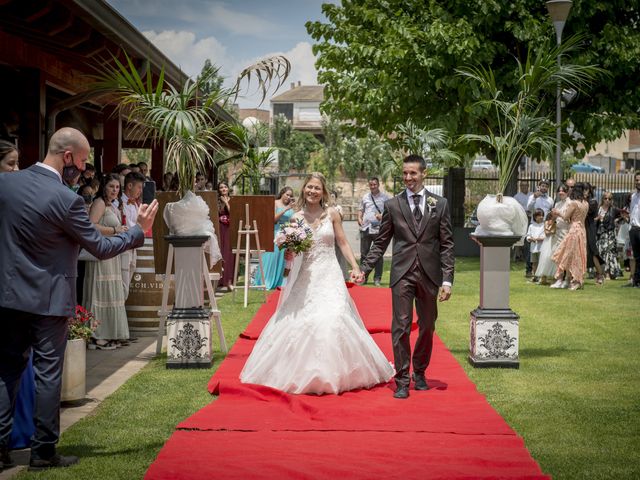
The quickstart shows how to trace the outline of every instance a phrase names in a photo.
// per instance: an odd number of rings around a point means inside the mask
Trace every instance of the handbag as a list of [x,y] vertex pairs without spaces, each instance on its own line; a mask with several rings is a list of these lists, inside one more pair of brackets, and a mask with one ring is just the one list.
[[544,231],[546,235],[555,235],[556,233],[556,223],[555,219],[553,219],[545,221],[544,226]]

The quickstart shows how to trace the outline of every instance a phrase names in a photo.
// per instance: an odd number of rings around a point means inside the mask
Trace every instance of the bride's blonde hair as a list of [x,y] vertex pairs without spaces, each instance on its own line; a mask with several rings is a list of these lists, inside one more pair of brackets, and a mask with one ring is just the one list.
[[306,206],[305,192],[305,188],[309,181],[313,179],[318,179],[321,183],[323,191],[322,193],[322,197],[320,201],[320,206],[325,210],[329,205],[329,194],[326,183],[326,180],[323,174],[319,172],[312,172],[306,177],[300,192],[300,194],[297,205],[300,210]]

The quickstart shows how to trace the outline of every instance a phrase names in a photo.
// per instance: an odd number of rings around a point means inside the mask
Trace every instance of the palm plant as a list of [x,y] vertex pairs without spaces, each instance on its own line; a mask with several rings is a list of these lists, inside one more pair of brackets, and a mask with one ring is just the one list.
[[142,76],[129,57],[123,63],[114,57],[114,69],[95,76],[94,89],[114,96],[120,113],[129,121],[134,135],[145,141],[150,139],[154,142],[166,142],[167,165],[175,171],[179,178],[179,191],[181,196],[193,188],[196,172],[205,170],[207,166],[213,164],[213,155],[227,137],[232,120],[225,120],[220,105],[238,96],[243,79],[250,83],[252,78],[256,78],[263,102],[272,83],[277,80],[276,89],[280,87],[290,72],[290,63],[284,56],[275,56],[258,62],[244,69],[238,77],[233,88],[224,88],[219,86],[203,95],[202,87],[209,84],[210,77],[216,73],[216,68],[206,70],[195,80],[188,79],[179,88],[165,80],[164,67],[155,79],[148,61]]
[[241,170],[234,181],[234,185],[245,181],[249,183],[249,193],[258,195],[260,192],[260,181],[268,167],[273,163],[274,159],[273,153],[279,148],[271,147],[273,148],[260,149],[260,140],[265,140],[268,136],[268,127],[258,125],[255,131],[251,132],[240,124],[229,126],[228,132],[239,148],[239,152],[224,160],[225,163],[229,161],[241,162]]
[[396,129],[398,134],[396,142],[401,149],[406,151],[410,154],[415,154],[423,156],[429,156],[433,163],[450,166],[455,165],[460,159],[459,155],[448,148],[450,140],[446,130],[439,128],[428,130],[419,127],[410,120],[407,120],[404,124],[398,125]]
[[485,145],[495,156],[495,162],[499,170],[498,176],[499,180],[498,195],[503,194],[511,176],[523,156],[535,154],[551,157],[556,143],[555,135],[556,127],[551,118],[552,111],[546,109],[550,99],[555,97],[556,86],[560,83],[565,88],[572,88],[578,92],[585,90],[597,76],[605,71],[593,65],[586,66],[567,63],[559,65],[558,58],[566,57],[569,53],[577,48],[580,42],[580,37],[572,37],[560,46],[541,50],[535,54],[530,51],[524,64],[516,59],[517,65],[514,82],[517,88],[514,98],[507,98],[504,92],[499,89],[492,69],[481,66],[471,66],[457,70],[458,74],[466,77],[483,98],[476,103],[486,114],[485,128],[487,133],[462,135],[460,140]]

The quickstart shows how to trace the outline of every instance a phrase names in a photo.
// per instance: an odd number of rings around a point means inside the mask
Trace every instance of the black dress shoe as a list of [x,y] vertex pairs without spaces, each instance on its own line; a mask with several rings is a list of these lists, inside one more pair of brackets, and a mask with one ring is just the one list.
[[413,373],[413,377],[415,384],[415,390],[420,391],[424,391],[429,390],[429,387],[427,383],[426,379],[424,375],[420,375]]
[[9,451],[10,450],[6,447],[1,447],[0,450],[0,471],[4,470],[5,469],[11,468],[15,466],[15,464],[12,460]]
[[393,396],[397,399],[407,399],[409,396],[409,388],[407,387],[398,387]]
[[64,456],[57,454],[47,459],[41,459],[32,455],[29,466],[28,471],[38,471],[47,469],[52,468],[67,467],[78,463],[79,460],[77,456]]

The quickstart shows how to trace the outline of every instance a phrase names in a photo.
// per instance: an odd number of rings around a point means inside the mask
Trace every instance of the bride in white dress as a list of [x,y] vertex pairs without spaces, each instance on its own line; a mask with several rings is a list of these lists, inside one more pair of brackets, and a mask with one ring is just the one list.
[[335,394],[360,388],[368,388],[388,381],[394,374],[394,369],[367,331],[346,288],[334,248],[336,242],[353,269],[352,277],[359,277],[360,270],[343,231],[340,216],[334,208],[327,207],[329,198],[324,177],[319,173],[311,173],[304,182],[299,201],[300,210],[294,216],[303,219],[313,230],[313,246],[309,251],[295,257],[293,266],[275,312],[262,332],[240,375],[241,382],[268,386],[285,392],[299,394]]

